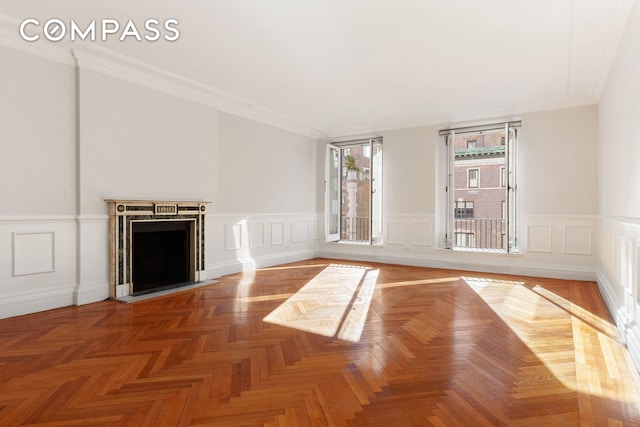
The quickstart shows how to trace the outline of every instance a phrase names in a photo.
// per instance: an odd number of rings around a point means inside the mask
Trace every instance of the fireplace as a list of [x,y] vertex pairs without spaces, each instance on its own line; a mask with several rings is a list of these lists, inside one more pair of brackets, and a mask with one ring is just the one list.
[[120,298],[141,295],[195,283],[206,279],[205,260],[204,216],[207,202],[192,202],[112,200],[106,200],[110,205],[110,267],[111,298]]
[[192,221],[137,221],[132,223],[132,295],[135,296],[182,285],[194,281],[194,270],[190,267],[193,263],[192,250]]

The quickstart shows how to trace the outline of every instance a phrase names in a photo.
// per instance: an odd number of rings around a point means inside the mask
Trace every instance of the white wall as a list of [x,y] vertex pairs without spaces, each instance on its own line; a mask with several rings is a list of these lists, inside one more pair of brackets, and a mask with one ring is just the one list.
[[0,215],[72,215],[75,211],[75,143],[74,74],[71,62],[66,64],[52,61],[0,46],[0,56],[2,63],[0,70],[0,94],[2,92],[0,142],[1,146],[0,165],[0,180],[2,187],[2,202],[0,206]]
[[315,212],[317,208],[315,197],[316,162],[315,141],[310,138],[226,113],[219,113],[219,155],[222,160],[216,173],[220,184],[219,189],[220,201],[216,210],[221,213],[306,213]]
[[217,152],[217,111],[213,108],[96,72],[80,68],[80,151],[81,215],[98,215],[108,213],[104,198],[205,200],[215,202]]
[[598,215],[597,192],[597,107],[593,105],[585,107],[525,114],[522,119],[522,141],[519,164],[523,175],[523,210],[530,215]]
[[79,201],[77,236],[79,269],[75,298],[78,304],[108,298],[109,262],[108,206],[104,199],[201,200],[214,202],[217,177],[215,171],[217,160],[217,109],[85,68],[80,61],[78,79],[79,171],[78,175]]
[[209,215],[207,224],[212,233],[211,247],[218,248],[210,253],[209,263],[216,266],[211,274],[216,276],[240,269],[248,269],[265,265],[314,257],[318,231],[316,225],[318,221],[316,197],[317,163],[317,146],[314,139],[226,113],[219,113],[218,152],[220,160],[217,170],[218,182],[218,202],[212,211],[216,214]]
[[447,124],[384,132],[384,201],[385,245],[376,247],[359,246],[337,243],[321,244],[320,253],[326,256],[371,259],[408,264],[594,280],[596,276],[597,174],[597,108],[592,106],[521,115],[522,124],[518,155],[520,178],[519,184],[521,200],[521,255],[484,254],[457,252],[442,249],[444,226],[441,213],[444,199],[444,143],[437,130],[453,126]]
[[74,73],[71,61],[52,61],[0,46],[0,91],[2,95],[0,103],[0,191],[2,201],[0,205],[0,317],[72,304],[76,278],[75,237],[75,169]]
[[206,219],[206,277],[311,257],[315,254],[318,218],[316,200],[317,157],[316,140],[218,111],[209,98],[151,73],[146,79],[138,69],[126,71],[127,64],[114,63],[102,68],[103,63],[81,54],[77,71],[70,52],[22,51],[0,45],[0,90],[6,95],[0,104],[3,120],[0,166],[3,202],[0,206],[0,318],[53,308],[102,300],[109,296],[109,230],[106,198],[210,201]]
[[640,166],[640,132],[637,125],[640,114],[640,83],[638,79],[640,72],[640,3],[636,1],[628,19],[627,26],[610,72],[599,106],[599,209],[601,217],[599,240],[599,285],[616,320],[619,328],[625,337],[636,366],[640,367]]

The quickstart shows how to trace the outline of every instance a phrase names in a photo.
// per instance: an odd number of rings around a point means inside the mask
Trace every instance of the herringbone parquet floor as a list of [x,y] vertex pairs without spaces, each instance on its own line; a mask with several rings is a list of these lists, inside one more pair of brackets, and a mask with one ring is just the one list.
[[[0,320],[0,425],[44,426],[548,426],[640,426],[639,380],[594,283],[495,275],[401,266],[316,259],[304,262],[223,277],[217,284],[129,305],[109,301]],[[354,272],[328,268],[330,264],[367,267]],[[337,287],[332,275],[346,283]]]

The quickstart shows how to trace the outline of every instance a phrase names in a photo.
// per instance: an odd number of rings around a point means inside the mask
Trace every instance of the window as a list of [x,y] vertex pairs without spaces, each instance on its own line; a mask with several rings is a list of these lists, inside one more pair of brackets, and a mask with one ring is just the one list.
[[469,169],[468,172],[468,188],[478,188],[479,186],[479,169]]
[[352,141],[329,144],[327,151],[327,166],[325,186],[326,196],[326,241],[344,241],[374,244],[382,243],[382,138],[373,138],[365,140]]
[[473,149],[477,148],[477,140],[473,139],[475,140],[468,140],[467,143],[467,149]]
[[456,201],[456,205],[454,215],[456,219],[474,218],[474,201]]
[[[444,234],[444,247],[462,250],[466,248],[507,253],[518,252],[518,207],[516,202],[517,180],[516,149],[521,122],[510,122],[444,130],[440,132],[445,141],[447,166],[441,169],[447,174],[444,178],[445,186],[441,193],[446,200],[441,213],[444,217],[438,221]],[[469,150],[471,141],[476,141],[477,150]],[[484,178],[482,183],[480,177],[481,171]]]
[[459,247],[463,247],[474,248],[475,246],[475,236],[473,233],[463,232],[456,232],[456,246]]

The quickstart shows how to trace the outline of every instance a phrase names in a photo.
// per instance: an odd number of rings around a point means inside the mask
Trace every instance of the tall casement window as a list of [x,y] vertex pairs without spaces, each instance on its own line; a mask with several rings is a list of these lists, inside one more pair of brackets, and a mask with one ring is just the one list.
[[440,131],[446,145],[447,159],[446,178],[446,216],[445,247],[456,250],[466,250],[508,253],[518,252],[518,232],[517,180],[516,150],[520,125],[520,121],[479,126],[447,129]]
[[328,144],[327,149],[325,192],[326,196],[326,225],[326,241],[331,242],[337,241],[372,244],[381,244],[383,234],[382,209],[382,137],[363,140],[340,142]]

